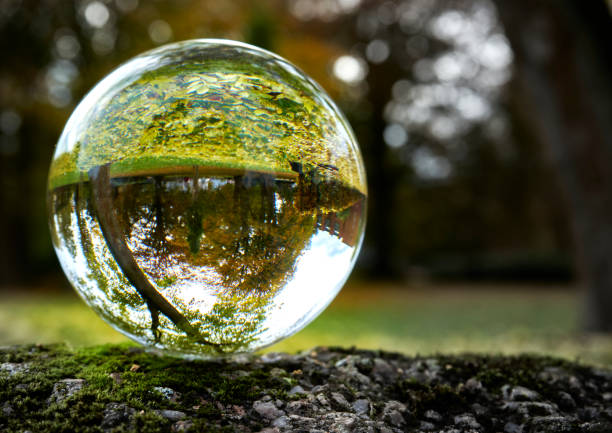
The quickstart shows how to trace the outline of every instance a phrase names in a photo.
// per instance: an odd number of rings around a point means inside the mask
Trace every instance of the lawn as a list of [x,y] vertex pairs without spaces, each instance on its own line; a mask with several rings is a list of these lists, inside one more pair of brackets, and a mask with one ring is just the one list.
[[[337,345],[397,351],[409,354],[480,352],[512,354],[522,352],[548,354],[591,363],[612,365],[612,336],[586,336],[579,333],[579,294],[574,290],[562,287],[514,286],[435,286],[403,287],[398,285],[371,283],[350,283],[323,314],[301,332],[268,349],[274,351],[296,351],[319,345]],[[109,342],[118,342],[127,340],[103,322],[74,295],[62,292],[58,294],[5,294],[0,304],[0,344],[65,342],[73,346],[83,346]]]

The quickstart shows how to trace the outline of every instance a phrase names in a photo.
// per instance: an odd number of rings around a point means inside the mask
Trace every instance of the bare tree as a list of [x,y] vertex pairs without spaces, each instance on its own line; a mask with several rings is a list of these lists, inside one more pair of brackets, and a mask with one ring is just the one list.
[[572,221],[579,268],[587,288],[586,295],[585,327],[590,331],[612,332],[612,219],[612,81],[612,22],[606,1],[542,0],[533,1],[497,0],[499,13],[515,55],[516,81],[521,93],[521,112],[525,121],[530,122],[546,149],[566,197],[568,212]]

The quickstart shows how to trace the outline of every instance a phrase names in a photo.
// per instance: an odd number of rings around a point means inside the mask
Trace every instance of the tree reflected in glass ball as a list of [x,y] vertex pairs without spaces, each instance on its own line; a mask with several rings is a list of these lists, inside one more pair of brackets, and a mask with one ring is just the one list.
[[365,224],[366,182],[361,155],[348,123],[324,91],[294,66],[272,53],[241,43],[223,40],[194,40],[164,46],[131,59],[98,83],[74,110],[60,138],[51,165],[48,184],[49,219],[54,246],[67,277],[85,302],[113,327],[138,342],[170,354],[204,358],[256,350],[298,331],[317,316],[340,290],[352,268],[361,244]]

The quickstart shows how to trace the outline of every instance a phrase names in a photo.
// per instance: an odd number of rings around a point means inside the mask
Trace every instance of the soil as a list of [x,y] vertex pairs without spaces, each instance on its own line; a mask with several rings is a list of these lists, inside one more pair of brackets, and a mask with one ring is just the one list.
[[284,353],[244,356],[212,361],[190,361],[158,356],[129,345],[108,345],[72,350],[64,346],[21,346],[0,348],[0,432],[187,432],[453,432],[494,432],[517,433],[544,432],[612,432],[612,370],[583,365],[553,358],[532,356],[513,357],[478,355],[411,357],[385,352],[335,348],[318,348],[295,355]]

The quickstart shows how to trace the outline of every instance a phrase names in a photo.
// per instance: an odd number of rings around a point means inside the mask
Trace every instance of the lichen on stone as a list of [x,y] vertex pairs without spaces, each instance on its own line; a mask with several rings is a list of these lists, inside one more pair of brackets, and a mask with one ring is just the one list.
[[133,431],[162,432],[190,431],[197,432],[249,432],[330,431],[380,432],[431,431],[531,433],[536,432],[612,432],[612,371],[547,357],[474,355],[413,357],[374,351],[318,348],[295,355],[283,354],[247,355],[215,361],[188,361],[152,355],[132,345],[107,346],[71,350],[64,346],[20,346],[0,349],[0,364],[13,367],[0,369],[0,431],[128,432]]

